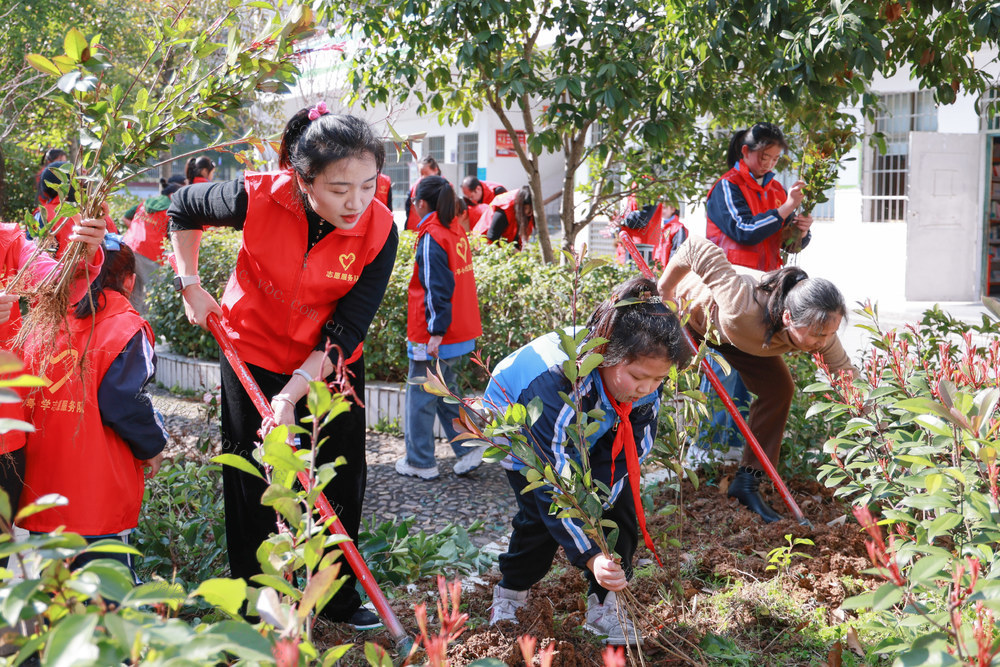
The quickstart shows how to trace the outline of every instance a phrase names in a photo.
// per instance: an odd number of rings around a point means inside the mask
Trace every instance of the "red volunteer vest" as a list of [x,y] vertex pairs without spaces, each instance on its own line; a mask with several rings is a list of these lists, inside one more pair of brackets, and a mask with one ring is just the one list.
[[166,237],[168,221],[167,210],[158,211],[151,214],[146,211],[144,201],[139,206],[130,225],[123,238],[124,242],[136,252],[155,262],[162,262],[164,254],[163,243]]
[[479,180],[482,186],[483,196],[481,204],[487,205],[491,203],[497,195],[494,191],[498,188],[502,188],[506,189],[506,187],[499,183]]
[[191,184],[204,183],[212,182],[210,180],[201,176],[196,176],[193,180]]
[[659,262],[661,266],[665,267],[670,258],[673,246],[673,240],[677,233],[684,229],[684,225],[680,222],[678,214],[675,214],[662,225],[661,237],[660,242],[654,250],[654,260]]
[[[630,229],[623,226],[619,230],[626,232],[635,245],[643,244],[653,246],[654,250],[661,242],[662,203],[660,203],[654,211],[647,225],[641,229]],[[624,266],[627,260],[628,252],[623,243],[618,243],[616,250],[616,261]],[[630,208],[628,212],[639,210],[634,198],[630,197],[630,203],[636,208]]]
[[[775,270],[783,266],[780,258],[781,234],[777,232],[759,243],[751,245],[740,244],[725,235],[711,219],[707,219],[706,237],[725,250],[727,257],[732,264],[765,271]],[[757,183],[742,161],[721,177],[739,188],[753,215],[757,215],[778,207],[787,199],[787,194],[779,182],[773,178],[763,187]],[[718,184],[718,180],[709,191],[708,198]]]
[[[244,361],[277,373],[289,374],[311,353],[339,301],[358,281],[362,271],[381,251],[393,225],[392,215],[382,203],[373,200],[352,230],[334,229],[307,252],[307,221],[291,171],[259,172],[246,171],[245,186],[248,196],[248,211],[235,269],[228,282],[221,304],[237,350]],[[353,360],[361,355],[361,345],[355,350],[343,350]]]
[[[419,227],[417,243],[425,234],[429,234],[447,253],[449,266],[455,280],[455,286],[451,301],[452,311],[451,323],[442,340],[442,345],[463,342],[477,338],[482,334],[479,306],[470,247],[464,231],[454,220],[450,229],[441,224],[436,213],[432,213]],[[426,292],[418,277],[418,270],[415,262],[408,292],[408,317],[407,336],[410,341],[416,343],[428,343],[430,336],[426,317],[425,300]]]
[[[113,291],[106,291],[106,307],[93,318],[67,317],[68,334],[62,334],[43,376],[48,385],[30,394],[24,405],[37,431],[28,435],[25,482],[21,503],[24,507],[46,494],[57,493],[69,499],[68,505],[43,511],[24,519],[21,526],[32,531],[49,532],[61,526],[83,535],[113,534],[136,526],[144,490],[143,463],[134,457],[127,443],[102,421],[97,401],[98,388],[110,366],[136,332],[142,331],[151,345],[154,340],[151,327],[130,305],[125,297]],[[29,350],[29,363],[35,374],[39,373],[41,359],[33,358]],[[85,349],[86,357],[81,375],[79,360]]]
[[387,207],[389,206],[389,194],[391,190],[391,181],[389,177],[383,173],[379,173],[377,180],[375,197]]
[[[21,249],[26,241],[22,230],[16,224],[0,223],[0,254],[2,278],[2,284],[6,285],[19,270]],[[10,315],[8,320],[0,325],[0,349],[12,351],[12,340],[20,330],[21,320],[20,309],[16,303],[10,306]],[[25,433],[21,431],[9,431],[0,435],[0,454],[10,452],[25,446]],[[0,417],[26,421],[22,403],[0,403]],[[14,373],[7,377],[12,378],[21,373]]]
[[[497,211],[502,210],[507,218],[508,224],[501,237],[509,242],[519,243],[519,237],[515,203],[516,191],[497,195],[482,215],[474,228],[474,232],[484,235],[488,233],[493,217]],[[532,218],[528,225],[527,233],[529,237],[534,229],[534,222]]]
[[[73,224],[64,218],[60,228],[55,232],[55,236],[57,243],[55,254],[56,259],[61,258],[70,243],[68,238],[72,233]],[[58,196],[50,200],[42,203],[41,206],[45,210],[47,222],[52,221],[55,216],[56,209],[59,207],[60,202]],[[117,227],[110,217],[105,217],[107,233],[118,233]]]
[[420,221],[420,215],[417,213],[415,205],[416,201],[416,189],[420,179],[418,179],[411,187],[409,192],[410,206],[405,225],[405,230],[415,231]]

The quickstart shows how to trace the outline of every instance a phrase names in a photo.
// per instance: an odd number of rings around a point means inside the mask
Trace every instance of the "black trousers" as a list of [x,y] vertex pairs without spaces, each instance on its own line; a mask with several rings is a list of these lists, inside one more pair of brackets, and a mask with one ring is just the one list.
[[[351,538],[356,541],[360,524],[367,472],[365,453],[365,409],[353,404],[351,409],[337,417],[319,433],[327,439],[316,458],[317,465],[331,462],[342,455],[347,463],[337,467],[335,479],[325,488],[325,494]],[[261,505],[260,499],[267,486],[263,481],[229,466],[223,466],[223,475],[227,544],[232,577],[247,579],[262,572],[255,554],[259,547],[276,528],[276,513],[272,508]],[[222,451],[239,455],[253,462],[251,453],[260,439],[258,433],[262,419],[224,355],[221,360],[222,418]],[[333,621],[346,621],[362,604],[355,585],[358,579],[342,557],[340,575],[349,577],[324,609],[322,615]],[[262,391],[269,398],[280,392],[290,376],[247,365]],[[364,396],[364,357],[349,366],[354,375],[352,383],[358,396]],[[296,407],[296,417],[300,419],[309,413],[304,398]],[[302,436],[301,447],[311,447],[310,437]]]
[[[502,577],[499,585],[510,590],[525,591],[543,578],[550,569],[559,545],[543,521],[543,516],[548,515],[549,505],[542,506],[536,499],[534,492],[522,493],[528,482],[521,472],[507,470],[506,475],[514,491],[519,510],[512,520],[513,531],[507,552],[499,557],[499,566]],[[603,518],[613,520],[619,528],[619,535],[614,550],[621,558],[621,563],[627,578],[631,579],[633,573],[632,562],[638,540],[638,528],[634,502],[627,483],[613,506],[604,511]],[[592,572],[584,568],[585,576],[589,583],[588,594],[595,593],[602,604],[608,591],[598,584]]]

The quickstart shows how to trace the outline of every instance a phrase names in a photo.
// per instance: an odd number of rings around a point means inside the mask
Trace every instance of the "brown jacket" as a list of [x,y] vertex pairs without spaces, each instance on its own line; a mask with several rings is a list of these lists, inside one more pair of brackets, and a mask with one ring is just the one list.
[[[691,314],[688,326],[703,337],[706,331],[709,317],[723,343],[731,344],[745,353],[757,356],[777,356],[800,350],[791,341],[786,330],[782,329],[772,337],[770,344],[764,342],[766,329],[764,319],[766,309],[764,295],[755,290],[763,273],[741,267],[738,272],[726,258],[724,251],[705,238],[689,237],[670,260],[667,270],[678,269],[688,271],[678,283],[675,293],[685,310]],[[831,371],[848,370],[857,372],[837,337],[833,337],[825,347],[819,351]]]

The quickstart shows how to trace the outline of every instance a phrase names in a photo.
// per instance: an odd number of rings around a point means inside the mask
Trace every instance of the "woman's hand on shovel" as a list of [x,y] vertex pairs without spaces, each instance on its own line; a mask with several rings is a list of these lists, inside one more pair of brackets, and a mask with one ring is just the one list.
[[185,313],[189,322],[207,330],[207,316],[214,311],[221,320],[223,314],[216,300],[199,284],[187,286],[182,292]]

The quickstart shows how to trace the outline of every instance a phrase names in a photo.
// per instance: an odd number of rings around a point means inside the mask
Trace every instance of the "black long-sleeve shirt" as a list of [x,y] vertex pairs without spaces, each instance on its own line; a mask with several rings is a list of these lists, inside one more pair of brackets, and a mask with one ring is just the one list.
[[[363,268],[358,282],[338,301],[336,309],[331,318],[332,325],[324,327],[314,349],[323,350],[330,343],[339,346],[348,356],[362,342],[383,298],[394,265],[398,243],[398,232],[394,224],[382,249],[373,261]],[[206,226],[223,226],[242,230],[248,211],[248,198],[242,176],[231,181],[195,184],[178,190],[173,196],[168,213],[170,220],[169,231],[201,230]],[[304,205],[308,230],[307,249],[311,248],[335,228],[308,207]],[[336,352],[331,350],[331,358],[336,363]],[[282,232],[276,228],[275,233]]]

